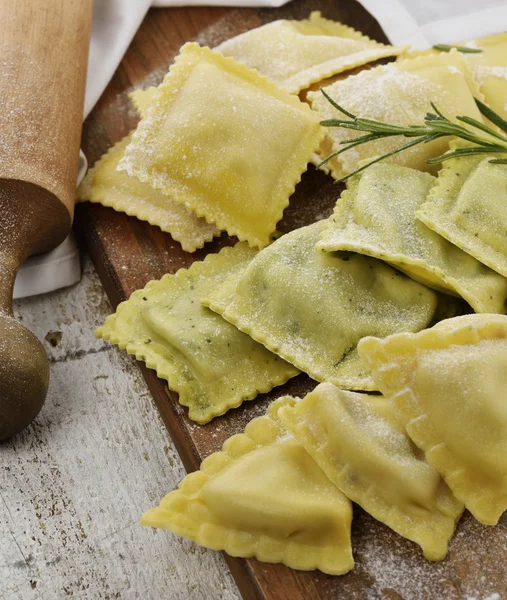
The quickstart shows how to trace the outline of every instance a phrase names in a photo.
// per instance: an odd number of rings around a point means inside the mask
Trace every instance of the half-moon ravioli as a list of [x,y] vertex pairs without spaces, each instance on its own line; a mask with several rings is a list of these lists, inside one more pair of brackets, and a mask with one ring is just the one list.
[[436,233],[416,218],[416,212],[425,200],[436,179],[430,174],[393,164],[381,163],[370,167],[360,176],[352,178],[337,203],[334,213],[330,218],[328,228],[323,231],[316,248],[326,251],[352,251],[384,260],[416,280],[437,290],[463,297],[476,312],[504,314],[506,307],[507,283],[506,279]]
[[214,48],[226,56],[230,56],[256,70],[290,92],[296,93],[312,84],[337,74],[385,57],[396,56],[404,51],[404,47],[394,47],[377,42],[346,25],[323,18],[319,11],[311,12],[309,19],[298,21],[278,20],[249,31],[226,41]]
[[184,206],[176,202],[159,191],[122,172],[117,172],[117,167],[131,139],[130,134],[109,149],[87,173],[77,191],[76,202],[89,201],[111,207],[115,210],[148,222],[171,234],[174,240],[179,241],[184,251],[193,252],[215,237],[221,233],[215,226],[208,223]]
[[[417,217],[433,230],[498,273],[507,278],[507,211],[505,207],[505,199],[507,195],[507,165],[490,163],[491,156],[467,156],[447,160],[439,173],[435,186],[431,189],[427,200],[416,213]],[[466,147],[467,143],[456,141],[451,145],[451,149]],[[507,154],[495,156],[504,158]]]
[[427,560],[440,560],[444,558],[457,521],[463,512],[463,504],[455,498],[439,474],[426,461],[422,452],[412,443],[385,397],[341,390],[329,383],[322,383],[302,400],[280,410],[281,420],[331,480],[346,496],[363,507],[366,511],[401,535],[420,545]]
[[259,253],[245,269],[237,272],[203,298],[203,302],[262,344],[318,381],[329,381],[341,387],[352,389],[376,389],[369,372],[358,356],[356,347],[359,340],[375,331],[382,336],[399,331],[417,331],[427,326],[436,310],[437,294],[378,260],[352,253],[323,253],[315,250],[315,245],[328,222],[321,221],[287,234]]
[[[468,63],[458,51],[443,54],[423,56],[373,68],[339,81],[325,88],[329,96],[346,109],[357,116],[403,126],[423,124],[426,113],[431,111],[431,102],[435,103],[440,111],[451,119],[457,115],[467,115],[483,121],[473,97],[483,99]],[[405,138],[394,136],[367,143],[351,149],[330,160],[327,164],[334,178],[340,178],[354,170],[361,161],[388,152],[405,143]],[[450,138],[446,137],[412,147],[385,160],[405,166],[426,171],[430,169],[425,161],[429,158],[442,154],[447,150]],[[319,153],[323,159],[340,149],[342,142],[357,137],[363,133],[339,127],[331,127],[321,146]],[[326,99],[319,91],[307,94],[312,107],[324,119],[344,118]]]
[[199,471],[188,475],[180,484],[178,489],[165,496],[159,506],[146,512],[141,519],[141,525],[163,528],[193,540],[202,545],[217,550],[224,550],[232,556],[255,557],[264,562],[281,563],[293,568],[306,570],[317,569],[336,576],[347,572],[354,566],[351,547],[351,532],[352,510],[351,503],[328,478],[302,446],[281,424],[278,417],[279,409],[294,402],[292,398],[286,397],[272,403],[265,416],[252,420],[241,434],[235,435],[225,442],[222,451],[213,454],[204,460]]
[[375,380],[381,390],[391,401],[398,417],[405,425],[409,435],[416,445],[424,451],[428,461],[443,477],[454,494],[478,520],[487,525],[494,525],[507,507],[507,315],[467,315],[445,321],[428,330],[413,334],[396,334],[385,339],[365,338],[359,345],[359,353],[372,368]]
[[247,67],[195,43],[184,45],[166,77],[158,89],[145,117],[141,120],[118,168],[161,191],[211,223],[253,246],[266,247],[295,188],[324,135],[318,116],[307,105]]
[[180,403],[189,408],[189,417],[200,423],[205,423],[248,400],[285,382],[299,373],[296,368],[282,360],[213,312],[200,304],[199,299],[237,269],[246,265],[256,253],[245,244],[238,244],[233,248],[225,248],[217,254],[209,254],[203,262],[194,262],[189,269],[180,269],[175,275],[166,275],[160,280],[150,282],[144,289],[134,292],[128,301],[121,303],[114,314],[108,317],[104,325],[97,330],[96,335],[117,345],[156,371],[158,376],[168,381],[168,387],[178,393]]

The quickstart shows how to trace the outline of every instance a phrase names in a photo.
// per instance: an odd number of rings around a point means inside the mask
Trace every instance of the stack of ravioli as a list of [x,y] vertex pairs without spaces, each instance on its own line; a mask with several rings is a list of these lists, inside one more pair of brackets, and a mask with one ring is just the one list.
[[[306,21],[276,21],[225,42],[213,50],[191,42],[183,47],[160,87],[134,91],[131,96],[141,118],[137,129],[110,149],[88,173],[78,192],[78,200],[98,202],[158,226],[191,253],[225,231],[240,241],[136,291],[96,333],[134,355],[168,382],[191,419],[202,425],[303,372],[320,384],[303,399],[284,396],[226,444],[141,519],[144,525],[161,527],[230,554],[340,575],[352,569],[351,527],[353,502],[401,535],[418,544],[428,560],[443,560],[456,525],[465,507],[480,521],[493,526],[507,506],[507,209],[507,167],[474,155],[448,160],[439,172],[430,171],[425,161],[463,143],[445,137],[396,155],[350,179],[331,216],[281,236],[275,229],[303,173],[311,162],[325,158],[357,133],[346,129],[326,129],[319,123],[338,114],[317,88],[323,85],[332,99],[356,115],[399,125],[420,124],[433,101],[449,119],[464,114],[482,120],[473,97],[503,110],[507,103],[505,80],[507,38],[504,34],[465,43],[484,52],[468,55],[457,51],[402,54],[407,50],[377,43],[349,27],[312,13]],[[401,145],[398,138],[385,138],[336,156],[329,162],[329,176],[340,179],[366,159]],[[374,66],[369,63],[397,55],[398,62]]]

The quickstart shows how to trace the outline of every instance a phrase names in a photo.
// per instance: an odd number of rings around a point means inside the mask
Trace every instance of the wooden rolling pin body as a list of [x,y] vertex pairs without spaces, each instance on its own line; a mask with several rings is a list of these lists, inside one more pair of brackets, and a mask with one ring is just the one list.
[[0,90],[0,440],[12,436],[30,423],[42,407],[47,390],[49,374],[47,359],[43,347],[34,335],[12,318],[12,294],[15,277],[20,265],[27,257],[56,247],[70,231],[73,215],[87,63],[93,0],[0,0],[0,61],[1,67]]

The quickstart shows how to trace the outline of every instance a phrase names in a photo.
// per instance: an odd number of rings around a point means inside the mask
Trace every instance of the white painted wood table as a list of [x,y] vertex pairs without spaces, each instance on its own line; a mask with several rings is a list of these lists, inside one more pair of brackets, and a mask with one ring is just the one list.
[[73,287],[46,295],[17,301],[15,305],[16,316],[42,340],[50,358],[51,380],[47,401],[40,415],[30,428],[10,441],[0,444],[0,599],[49,600],[66,598],[168,600],[232,600],[240,597],[221,553],[206,550],[167,532],[142,528],[138,523],[140,515],[176,486],[185,473],[182,465],[135,362],[124,353],[94,337],[94,330],[110,312],[111,308],[89,258],[85,257],[83,281]]

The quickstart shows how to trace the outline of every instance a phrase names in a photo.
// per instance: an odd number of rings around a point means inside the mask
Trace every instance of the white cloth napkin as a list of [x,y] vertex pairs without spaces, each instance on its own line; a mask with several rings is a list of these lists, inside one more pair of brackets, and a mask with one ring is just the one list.
[[[375,17],[391,42],[396,45],[409,44],[418,49],[423,49],[437,43],[450,43],[482,36],[503,30],[507,21],[507,0],[381,0],[358,0]],[[188,6],[203,5],[279,7],[289,0],[153,0],[95,0],[86,92],[84,116],[88,115],[109,82],[150,6]],[[46,292],[70,285],[78,281],[81,275],[78,248],[71,236],[59,247],[46,255],[30,258],[19,272],[14,291],[15,297],[27,296]],[[81,155],[80,171],[83,175],[86,168],[85,157]]]
[[424,49],[439,43],[450,44],[496,33],[505,30],[507,21],[507,0],[358,0],[372,14],[379,23],[392,44],[397,45],[409,44],[415,49]]

